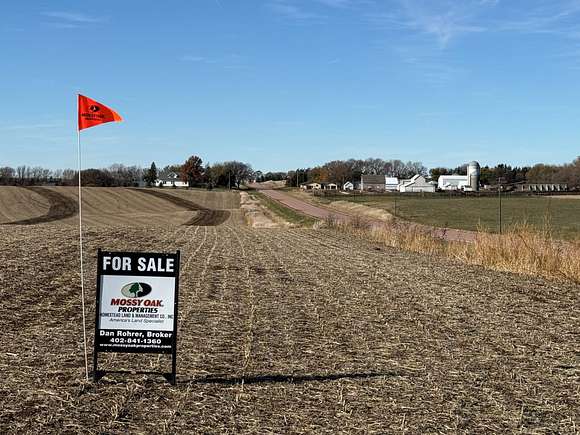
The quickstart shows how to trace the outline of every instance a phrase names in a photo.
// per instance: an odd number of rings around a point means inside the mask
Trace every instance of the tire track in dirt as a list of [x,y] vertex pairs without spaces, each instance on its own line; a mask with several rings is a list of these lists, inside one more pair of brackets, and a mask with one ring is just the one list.
[[52,222],[62,220],[76,215],[78,211],[77,201],[74,200],[58,192],[38,186],[23,187],[23,188],[31,191],[47,199],[49,203],[49,209],[44,215],[32,218],[6,223],[3,225],[31,225]]
[[[393,368],[392,364],[386,364],[387,355],[375,358],[373,364],[367,364],[358,356],[370,352],[361,336],[367,324],[377,325],[384,322],[379,312],[368,303],[369,298],[388,298],[385,294],[374,294],[390,286],[387,276],[376,271],[384,269],[385,261],[378,255],[365,255],[365,261],[349,258],[352,264],[347,270],[332,261],[316,262],[300,261],[293,255],[287,256],[289,252],[300,252],[305,259],[319,257],[321,250],[327,258],[340,258],[349,247],[345,244],[340,246],[340,240],[333,240],[328,243],[324,243],[326,231],[312,230],[294,230],[279,233],[283,248],[280,252],[286,255],[286,260],[298,265],[299,270],[297,274],[302,283],[303,309],[310,308],[310,316],[314,318],[319,331],[313,333],[326,349],[326,358],[334,353],[336,359],[328,358],[326,367],[342,373],[347,369],[361,373],[384,372]],[[338,332],[343,328],[341,322],[349,323],[354,322],[360,323],[360,327],[350,328],[343,333]],[[340,359],[347,364],[341,367],[335,363]],[[359,312],[358,316],[353,317],[350,312]],[[349,288],[345,288],[345,282],[350,283]],[[314,291],[307,291],[310,286]],[[347,354],[344,349],[349,349]]]
[[231,212],[224,210],[199,210],[197,215],[182,225],[195,226],[217,226],[222,224],[226,222],[231,216]]
[[[218,301],[213,291],[217,287],[219,279],[228,279],[228,268],[223,268],[222,260],[235,258],[226,254],[231,251],[231,243],[224,237],[228,227],[212,228],[215,237],[214,243],[207,256],[201,273],[195,277],[196,283],[194,290],[191,294],[194,299],[188,305],[187,313],[180,317],[182,321],[179,328],[181,346],[186,346],[185,342],[199,340],[203,337],[206,341],[215,341],[217,337],[224,334],[227,325],[223,320],[219,321],[219,315],[228,308],[223,306],[224,293]],[[163,423],[163,433],[175,433],[187,428],[175,428],[175,416],[189,412],[186,405],[191,404],[190,394],[195,386],[195,381],[189,380],[184,391],[176,392],[176,404],[173,408],[169,417]],[[205,345],[205,343],[198,343],[197,347],[193,344],[189,347],[198,349],[195,355],[184,355],[179,366],[186,366],[189,371],[202,368],[206,365],[211,366],[213,361],[199,361],[213,354],[218,360],[222,357],[219,346]],[[228,355],[234,353],[234,346],[226,344],[223,348]],[[190,318],[190,312],[195,308],[199,309],[198,318]],[[217,264],[212,265],[216,256],[220,258],[220,268],[216,269]],[[240,329],[234,327],[230,332],[237,335]],[[216,270],[225,272],[222,277],[216,274]],[[222,290],[227,291],[228,287],[224,286]],[[213,317],[212,314],[219,314]],[[215,249],[219,246],[219,250]]]
[[[307,290],[308,285],[301,285],[304,281],[287,267],[292,261],[284,262],[278,254],[286,249],[295,253],[287,243],[281,250],[280,235],[286,231],[271,230],[263,229],[258,233],[261,237],[257,238],[255,233],[244,231],[239,233],[249,251],[255,253],[251,270],[255,277],[254,287],[260,291],[256,296],[259,300],[259,306],[256,312],[253,330],[259,339],[252,346],[254,357],[249,371],[255,376],[289,376],[298,372],[303,373],[303,368],[296,365],[299,355],[305,350],[302,338],[317,339],[318,322],[315,313],[308,309],[314,302],[314,292]],[[300,285],[301,294],[289,289]]]
[[148,194],[167,201],[177,206],[187,210],[196,211],[198,214],[182,225],[189,226],[217,226],[223,224],[230,218],[231,212],[226,210],[213,210],[188,200],[172,195],[166,193],[153,190],[140,190],[134,189],[141,193]]

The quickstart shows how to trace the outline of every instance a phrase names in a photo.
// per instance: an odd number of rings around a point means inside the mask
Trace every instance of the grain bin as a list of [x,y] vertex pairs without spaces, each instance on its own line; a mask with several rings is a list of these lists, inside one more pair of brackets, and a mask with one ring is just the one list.
[[481,172],[480,169],[480,165],[477,161],[473,161],[468,164],[467,174],[470,190],[475,191],[479,191],[480,177]]

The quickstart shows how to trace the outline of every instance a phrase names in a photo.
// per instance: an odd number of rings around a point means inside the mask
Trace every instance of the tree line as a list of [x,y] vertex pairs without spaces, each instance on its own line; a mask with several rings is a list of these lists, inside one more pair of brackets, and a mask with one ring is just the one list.
[[[566,184],[571,188],[580,187],[580,155],[573,162],[560,165],[538,164],[530,167],[526,166],[522,167],[514,167],[504,164],[499,164],[495,167],[485,166],[481,167],[481,183],[485,185],[496,185],[501,182],[503,184],[526,183],[555,183]],[[456,168],[437,167],[430,170],[430,176],[436,182],[441,175],[466,175],[467,171],[467,165],[463,165]]]
[[229,161],[216,163],[212,165],[206,164],[204,167],[202,158],[192,154],[183,164],[169,165],[158,171],[154,161],[145,173],[143,179],[149,186],[153,185],[157,180],[166,178],[169,174],[174,173],[178,175],[180,180],[187,183],[191,187],[204,187],[211,188],[215,187],[240,188],[241,184],[251,180],[254,176],[254,172],[251,165],[240,161]]
[[[81,174],[82,184],[88,186],[124,187],[139,186],[142,181],[152,186],[157,179],[165,177],[172,172],[178,174],[180,179],[196,187],[239,187],[248,180],[265,181],[285,181],[287,185],[295,187],[301,183],[312,182],[323,182],[343,184],[347,181],[359,181],[362,175],[373,175],[382,174],[403,179],[409,178],[416,174],[429,175],[432,180],[437,181],[439,176],[455,174],[465,175],[467,171],[467,164],[453,168],[438,167],[427,170],[421,162],[394,160],[385,160],[378,158],[339,160],[330,161],[322,165],[283,172],[269,172],[253,171],[251,164],[238,161],[229,161],[204,165],[200,157],[193,155],[183,163],[168,165],[159,170],[154,162],[147,170],[135,165],[113,164],[106,168],[94,168],[83,170]],[[481,169],[481,181],[483,185],[507,184],[524,182],[531,183],[565,183],[571,188],[580,188],[580,155],[573,162],[560,165],[539,164],[520,167],[501,164],[492,167],[484,165]],[[49,169],[38,166],[21,165],[15,168],[0,165],[0,185],[44,185],[48,184],[73,186],[78,184],[78,171],[71,169]]]
[[286,177],[286,184],[293,187],[306,182],[332,183],[343,184],[348,181],[359,181],[362,175],[385,175],[402,179],[410,178],[416,174],[427,175],[427,168],[420,162],[404,162],[400,160],[385,160],[378,158],[370,158],[362,160],[360,159],[338,160],[331,161],[319,166],[287,172]]
[[[0,185],[16,185],[23,186],[52,184],[57,185],[78,185],[78,171],[71,169],[58,169],[54,170],[41,167],[38,166],[34,167],[24,165],[13,168],[8,166],[0,167]],[[83,185],[92,186],[136,186],[142,178],[143,172],[142,168],[138,166],[126,166],[122,164],[114,164],[106,168],[98,169],[86,169],[81,172],[81,181]]]
[[[187,182],[193,187],[222,187],[239,188],[241,184],[253,179],[254,172],[250,164],[237,161],[218,162],[212,165],[207,164],[204,166],[201,158],[197,156],[191,156],[184,163],[168,165],[159,170],[154,162],[147,170],[139,166],[126,166],[122,164],[114,164],[105,168],[92,168],[81,170],[81,183],[85,186],[116,187],[138,187],[144,182],[148,185],[152,185],[160,178],[166,177],[171,173],[176,173],[182,181]],[[21,186],[44,185],[78,186],[78,171],[71,169],[58,169],[54,170],[36,166],[35,167],[23,165],[13,168],[8,166],[0,167],[0,185],[12,185]]]

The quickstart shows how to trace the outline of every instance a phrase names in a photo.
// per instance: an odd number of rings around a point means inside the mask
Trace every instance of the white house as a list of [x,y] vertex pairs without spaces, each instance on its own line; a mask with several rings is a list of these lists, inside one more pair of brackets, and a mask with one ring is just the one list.
[[349,181],[343,184],[342,190],[347,191],[353,191],[354,189],[354,184],[351,182]]
[[324,184],[323,185],[323,189],[326,190],[338,190],[338,185],[334,183],[326,183]]
[[188,183],[181,180],[178,174],[174,172],[170,172],[164,176],[159,177],[155,182],[155,186],[160,187],[188,187]]
[[465,176],[461,175],[441,175],[438,180],[438,188],[441,190],[464,190],[465,188],[470,186],[469,178],[466,174]]
[[431,192],[435,192],[435,185],[429,182],[421,175],[418,174],[410,179],[402,181],[399,186],[399,191],[402,193]]

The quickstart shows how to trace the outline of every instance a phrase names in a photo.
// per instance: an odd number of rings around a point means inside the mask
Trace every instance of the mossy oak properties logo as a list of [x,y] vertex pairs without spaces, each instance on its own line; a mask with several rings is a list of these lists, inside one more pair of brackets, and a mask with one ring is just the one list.
[[140,282],[133,282],[135,283],[130,283],[126,285],[121,288],[121,292],[125,297],[130,298],[141,298],[146,296],[150,294],[152,290],[152,288],[149,284]]

